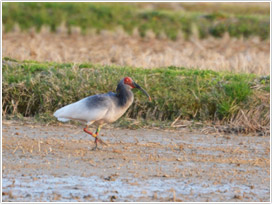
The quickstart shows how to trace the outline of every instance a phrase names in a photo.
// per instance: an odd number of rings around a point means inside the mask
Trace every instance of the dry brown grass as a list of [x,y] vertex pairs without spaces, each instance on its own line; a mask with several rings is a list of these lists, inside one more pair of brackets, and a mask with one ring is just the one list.
[[178,11],[197,12],[214,13],[219,12],[223,12],[235,14],[260,14],[265,15],[263,14],[269,15],[270,11],[270,6],[269,2],[170,2],[159,2],[139,3],[140,2],[136,3],[140,8],[147,9],[158,9],[173,10]]
[[250,106],[257,108],[253,110],[245,110],[241,109],[238,113],[235,120],[233,120],[233,123],[231,123],[234,127],[238,125],[244,128],[246,132],[256,131],[261,130],[268,133],[270,132],[270,126],[268,126],[270,123],[270,115],[268,111],[267,113],[267,109],[269,109],[269,101],[270,103],[269,93],[265,94],[256,92],[255,95],[258,95],[258,97],[253,99],[257,99],[250,102],[252,102]]
[[270,41],[260,41],[258,37],[247,39],[239,39],[231,38],[226,34],[223,38],[219,39],[210,37],[207,39],[201,40],[195,37],[188,41],[183,39],[181,35],[176,42],[167,39],[162,36],[161,39],[156,39],[150,31],[145,39],[139,37],[137,31],[130,37],[121,30],[114,33],[104,31],[99,35],[90,33],[84,36],[78,33],[75,28],[72,35],[66,34],[66,31],[60,31],[56,34],[48,32],[44,27],[39,35],[35,32],[25,33],[18,31],[3,34],[3,57],[9,57],[21,60],[52,61],[59,62],[73,62],[77,63],[88,62],[102,64],[114,64],[124,66],[142,67],[147,68],[170,66],[170,65],[188,67],[195,67],[201,69],[209,69],[219,71],[229,71],[243,73],[253,73],[261,75],[268,75],[270,70]]

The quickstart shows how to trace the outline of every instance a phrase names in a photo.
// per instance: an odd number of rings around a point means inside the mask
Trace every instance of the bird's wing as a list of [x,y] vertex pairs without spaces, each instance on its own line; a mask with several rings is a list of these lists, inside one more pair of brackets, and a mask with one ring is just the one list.
[[111,99],[109,95],[105,94],[100,94],[102,95],[98,95],[90,96],[79,101],[65,106],[61,108],[54,113],[54,115],[57,119],[61,121],[76,120],[84,121],[88,122],[95,121],[102,119],[111,107],[112,105]]

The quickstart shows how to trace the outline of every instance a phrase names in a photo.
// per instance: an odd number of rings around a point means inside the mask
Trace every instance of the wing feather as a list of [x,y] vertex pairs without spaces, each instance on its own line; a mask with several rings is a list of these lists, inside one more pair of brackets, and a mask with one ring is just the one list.
[[54,114],[54,115],[59,121],[63,121],[63,122],[71,120],[77,120],[89,122],[92,121],[96,121],[102,119],[106,114],[110,108],[111,104],[109,96],[103,95],[95,95],[83,99],[79,101],[65,106],[57,110]]

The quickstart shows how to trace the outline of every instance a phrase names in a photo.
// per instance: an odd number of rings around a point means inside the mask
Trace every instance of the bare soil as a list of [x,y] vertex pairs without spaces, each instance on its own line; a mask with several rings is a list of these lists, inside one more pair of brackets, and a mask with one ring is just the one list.
[[155,38],[154,32],[148,32],[146,38],[141,38],[136,29],[132,36],[130,36],[120,29],[114,32],[103,31],[98,35],[91,31],[86,35],[80,35],[80,28],[74,28],[72,34],[68,35],[65,26],[59,28],[57,33],[51,33],[43,26],[41,33],[31,32],[24,32],[18,31],[7,33],[3,33],[3,57],[10,57],[19,60],[27,60],[82,63],[88,62],[105,65],[116,65],[149,68],[159,67],[176,66],[189,68],[208,69],[219,71],[229,71],[239,73],[254,73],[260,75],[269,75],[270,71],[270,40],[262,41],[257,37],[247,39],[239,38],[241,39],[231,38],[227,34],[222,38],[209,38],[201,40],[193,35],[190,40],[185,40],[181,34],[176,41],[170,40],[163,36],[159,39]]
[[26,124],[3,120],[2,130],[2,202],[39,202],[116,201],[133,201],[137,202],[144,201],[184,201],[188,202],[199,201],[227,202],[238,201],[268,202],[270,198],[270,136],[222,135],[217,133],[206,135],[194,132],[144,129],[135,130],[106,128],[101,131],[101,139],[108,143],[108,146],[100,146],[100,150],[95,151],[91,150],[94,145],[93,138],[84,133],[81,127],[64,124],[60,126],[44,126],[37,124]]

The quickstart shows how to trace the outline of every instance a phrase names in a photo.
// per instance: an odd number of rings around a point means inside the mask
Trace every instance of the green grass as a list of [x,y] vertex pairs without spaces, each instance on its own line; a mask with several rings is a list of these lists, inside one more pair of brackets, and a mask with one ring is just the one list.
[[253,15],[251,14],[258,15],[270,15],[270,9],[269,2],[257,3],[258,4],[254,3],[247,2],[241,3],[243,2],[237,3],[239,2],[231,2],[219,3],[213,2],[215,3],[180,3],[184,9],[184,10],[194,12],[213,13],[218,11],[230,14],[234,14]]
[[145,36],[147,31],[152,30],[159,37],[163,32],[170,38],[175,40],[181,31],[187,39],[191,34],[196,32],[200,38],[204,38],[210,35],[217,37],[221,37],[224,33],[228,32],[232,37],[241,37],[258,36],[264,39],[269,38],[269,26],[270,22],[269,15],[231,14],[221,12],[203,13],[172,11],[162,9],[154,10],[143,10],[135,4],[121,3],[51,3],[47,2],[39,3],[27,2],[29,3],[9,2],[3,2],[3,24],[6,32],[12,30],[16,23],[23,30],[27,30],[33,27],[38,31],[44,26],[50,27],[52,31],[56,31],[57,27],[64,22],[70,33],[73,27],[80,27],[83,34],[87,33],[89,29],[95,29],[98,33],[102,30],[114,30],[118,27],[122,27],[127,32],[131,34],[135,28],[138,28],[140,35]]
[[[32,61],[19,62],[8,59],[4,59],[3,66],[3,83],[2,94],[3,116],[18,114],[25,117],[42,116],[51,116],[55,110],[63,106],[91,95],[115,91],[118,81],[126,76],[130,76],[149,93],[154,101],[149,102],[145,95],[135,89],[135,101],[124,116],[128,118],[168,122],[173,120],[180,116],[183,120],[228,122],[234,119],[240,110],[254,110],[263,102],[257,97],[260,95],[269,94],[270,76],[262,77],[251,74],[235,74],[224,72],[217,72],[209,70],[188,69],[181,67],[173,67],[148,69],[114,66],[104,66],[88,64],[76,64],[70,63],[62,64],[50,62],[41,63]],[[269,113],[269,104],[268,108],[261,112]]]

